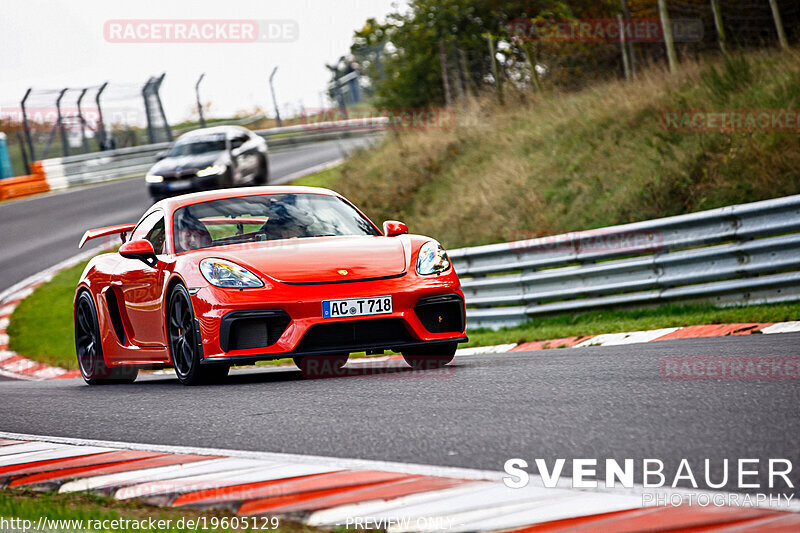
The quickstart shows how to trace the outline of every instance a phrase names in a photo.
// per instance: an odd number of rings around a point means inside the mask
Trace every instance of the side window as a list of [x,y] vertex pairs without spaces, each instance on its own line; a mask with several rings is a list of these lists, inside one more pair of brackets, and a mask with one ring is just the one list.
[[142,220],[137,226],[131,234],[130,240],[146,239],[152,243],[156,254],[163,254],[165,242],[165,226],[163,214],[159,211],[154,211]]
[[165,224],[163,216],[159,216],[158,221],[148,233],[145,238],[153,244],[154,250],[157,255],[163,254],[165,251]]
[[244,144],[248,139],[249,138],[245,135],[235,135],[231,140],[231,147],[234,149],[238,148]]

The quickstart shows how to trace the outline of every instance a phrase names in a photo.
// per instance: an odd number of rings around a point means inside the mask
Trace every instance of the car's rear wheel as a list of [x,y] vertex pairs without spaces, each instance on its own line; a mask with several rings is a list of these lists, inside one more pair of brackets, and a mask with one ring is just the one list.
[[307,378],[326,377],[341,375],[342,370],[348,360],[349,354],[337,354],[335,355],[315,355],[296,357],[294,359],[295,364],[300,370],[303,376]]
[[230,366],[223,364],[202,364],[201,341],[195,323],[195,317],[189,293],[184,285],[178,284],[174,288],[170,296],[168,306],[168,332],[170,355],[177,378],[183,385],[195,385],[215,382],[223,380],[227,376]]
[[266,157],[262,155],[259,158],[259,163],[257,172],[253,179],[253,183],[257,185],[263,185],[268,183],[268,165]]
[[422,370],[440,368],[451,362],[454,358],[457,347],[457,343],[450,343],[437,346],[430,348],[410,349],[402,352],[403,357],[406,362],[415,369]]
[[82,377],[89,385],[96,385],[118,383],[132,383],[138,375],[138,368],[129,366],[115,367],[109,367],[104,360],[96,308],[90,293],[84,289],[79,295],[76,303],[74,320],[75,326],[75,338],[77,358]]

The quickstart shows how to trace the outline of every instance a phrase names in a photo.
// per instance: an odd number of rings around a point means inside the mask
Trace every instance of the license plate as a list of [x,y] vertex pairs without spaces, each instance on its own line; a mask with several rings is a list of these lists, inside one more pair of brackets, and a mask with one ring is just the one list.
[[167,189],[173,191],[178,190],[182,190],[190,188],[192,184],[191,180],[182,180],[178,181],[167,182]]
[[323,318],[333,318],[370,315],[390,314],[393,312],[392,307],[392,296],[379,296],[377,297],[356,298],[322,301],[322,314]]

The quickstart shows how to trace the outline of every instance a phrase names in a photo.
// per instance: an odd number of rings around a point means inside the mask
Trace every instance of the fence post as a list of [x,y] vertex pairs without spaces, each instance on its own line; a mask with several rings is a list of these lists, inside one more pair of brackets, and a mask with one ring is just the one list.
[[503,97],[502,82],[499,75],[499,70],[497,64],[496,55],[494,46],[493,37],[490,33],[485,34],[488,43],[490,56],[490,62],[493,76],[495,79],[496,90],[500,104],[503,104],[504,101]]
[[[636,78],[637,69],[636,68],[636,62],[634,46],[632,41],[626,39],[627,43],[628,57],[630,68],[632,78]],[[621,0],[621,5],[623,17],[626,23],[629,23],[631,19],[630,16],[630,12],[627,0]]]
[[667,53],[670,72],[674,74],[677,72],[677,57],[674,45],[671,22],[667,8],[666,0],[658,0],[659,11],[663,34]]
[[631,81],[631,74],[628,56],[626,48],[626,43],[625,26],[622,14],[618,14],[617,19],[619,24],[620,34],[620,44],[623,63],[624,74],[626,81]]
[[28,120],[26,106],[26,102],[29,96],[32,91],[32,88],[28,88],[21,102],[21,106],[24,130],[30,156],[32,160],[35,159],[34,150],[30,128],[30,125]]
[[787,38],[785,33],[777,3],[777,0],[769,0],[770,6],[772,11],[780,45],[782,49],[787,50],[788,48],[788,43]]
[[205,75],[203,72],[198,79],[195,86],[196,97],[196,101],[199,115],[199,120],[201,128],[205,128],[206,124],[199,92],[199,87]]
[[78,98],[77,103],[78,118],[80,125],[81,143],[84,154],[89,152],[88,144],[86,136],[85,127],[85,120],[83,116],[81,104],[83,99],[85,95],[89,88],[83,88]]
[[719,0],[710,0],[713,15],[716,29],[717,30],[719,45],[720,49],[723,54],[727,54],[726,45],[726,39],[724,29],[723,22],[719,5]]
[[450,88],[448,66],[447,57],[444,42],[441,38],[439,42],[440,56],[440,60],[442,73],[443,91],[444,89],[445,103],[446,107],[450,108],[452,105],[452,98]]
[[95,98],[96,105],[98,112],[98,120],[97,131],[98,141],[101,151],[105,150],[111,145],[108,143],[103,116],[100,100],[102,94],[108,85],[108,82],[104,82],[97,91]]
[[[274,77],[279,66],[275,66],[272,71],[269,78],[269,82],[273,103],[274,108],[276,116],[278,127],[282,127],[282,120],[280,115],[275,92],[273,82]],[[337,93],[339,92],[338,79],[337,80]]]
[[60,92],[56,102],[57,114],[58,126],[62,143],[62,152],[63,156],[69,156],[69,149],[66,131],[61,110],[61,101],[68,89],[64,87]]

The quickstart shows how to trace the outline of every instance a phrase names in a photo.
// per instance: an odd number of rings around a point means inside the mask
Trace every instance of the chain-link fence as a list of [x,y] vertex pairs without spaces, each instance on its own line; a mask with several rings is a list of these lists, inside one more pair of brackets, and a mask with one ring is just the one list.
[[56,89],[29,89],[17,103],[0,106],[0,131],[5,132],[14,175],[29,174],[32,161],[55,157],[73,155],[171,140],[171,132],[165,116],[158,92],[161,78],[150,78],[146,83],[113,83],[75,88],[71,87]]

